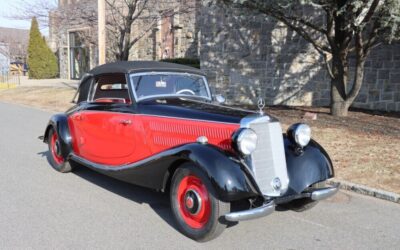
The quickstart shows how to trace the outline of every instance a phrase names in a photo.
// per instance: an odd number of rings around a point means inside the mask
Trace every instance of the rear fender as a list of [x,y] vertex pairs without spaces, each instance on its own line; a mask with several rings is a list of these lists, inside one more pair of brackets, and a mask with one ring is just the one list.
[[61,147],[61,151],[62,155],[65,159],[69,157],[69,156],[72,151],[72,140],[68,124],[68,119],[67,115],[63,114],[56,114],[51,117],[46,128],[43,140],[46,143],[48,143],[50,130],[53,129],[57,132],[59,139],[59,140]]

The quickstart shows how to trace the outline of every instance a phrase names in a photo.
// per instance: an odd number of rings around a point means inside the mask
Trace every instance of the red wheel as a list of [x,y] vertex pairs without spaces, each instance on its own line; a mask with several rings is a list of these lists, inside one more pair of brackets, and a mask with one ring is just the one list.
[[195,176],[191,175],[183,178],[179,185],[176,199],[179,201],[179,211],[186,224],[193,228],[198,229],[202,228],[209,220],[211,207],[209,199],[209,195],[207,189],[200,179]]
[[207,241],[212,239],[221,234],[226,226],[222,217],[230,211],[230,203],[226,203],[219,200],[215,197],[215,191],[207,177],[200,170],[190,163],[185,163],[175,171],[171,184],[171,191],[170,195],[172,211],[177,222],[180,231],[189,237],[198,241]]
[[65,159],[62,154],[62,145],[60,141],[60,139],[57,133],[54,129],[50,129],[48,137],[48,145],[49,149],[48,160],[52,167],[58,171],[61,172],[66,173],[64,172],[69,172],[73,169],[72,168],[69,162],[65,160]]
[[64,162],[64,158],[62,157],[61,152],[60,142],[59,142],[57,133],[52,133],[52,135],[50,139],[50,151],[54,160],[57,164],[61,164]]

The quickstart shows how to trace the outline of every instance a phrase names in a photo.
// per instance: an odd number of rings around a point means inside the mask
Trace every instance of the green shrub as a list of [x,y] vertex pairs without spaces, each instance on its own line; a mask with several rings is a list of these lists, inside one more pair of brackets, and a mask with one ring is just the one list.
[[200,68],[200,61],[199,59],[189,58],[172,58],[168,59],[164,59],[160,61],[165,62],[167,62],[181,64],[197,68],[201,69]]
[[28,56],[29,78],[34,79],[41,79],[54,78],[58,76],[58,66],[56,57],[48,46],[45,40],[40,33],[37,20],[34,17],[32,20],[29,40],[28,49]]

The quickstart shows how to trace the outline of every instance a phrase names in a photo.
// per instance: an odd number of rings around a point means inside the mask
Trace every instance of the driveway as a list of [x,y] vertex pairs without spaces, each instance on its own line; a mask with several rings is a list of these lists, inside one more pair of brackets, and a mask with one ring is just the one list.
[[257,220],[242,222],[238,225],[227,229],[220,237],[213,241],[201,244],[195,242],[183,236],[176,230],[169,207],[168,197],[160,193],[118,181],[101,175],[82,167],[78,168],[74,173],[62,174],[55,171],[50,167],[46,159],[47,146],[36,138],[43,133],[50,113],[22,106],[0,103],[0,249],[19,249],[23,248],[46,249],[81,249],[134,249],[176,249],[180,248],[235,249],[363,249],[400,249],[400,206],[394,203],[346,192],[339,192],[334,198],[322,202],[312,210],[303,213],[287,212],[276,212],[269,216]]

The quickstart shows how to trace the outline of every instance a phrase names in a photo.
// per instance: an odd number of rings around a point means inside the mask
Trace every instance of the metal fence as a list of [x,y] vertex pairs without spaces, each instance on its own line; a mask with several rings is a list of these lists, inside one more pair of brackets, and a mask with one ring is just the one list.
[[20,84],[21,80],[21,72],[12,72],[0,69],[0,89],[4,89],[13,88]]

